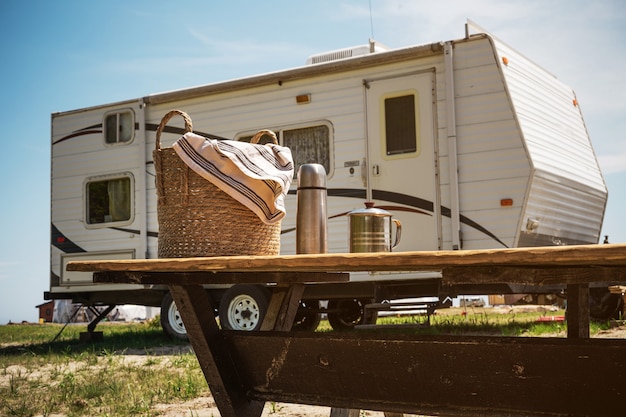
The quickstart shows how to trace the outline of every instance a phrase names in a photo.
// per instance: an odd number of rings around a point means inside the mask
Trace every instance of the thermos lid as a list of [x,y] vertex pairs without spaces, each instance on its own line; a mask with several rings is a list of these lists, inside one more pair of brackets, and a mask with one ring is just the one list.
[[391,216],[391,213],[383,209],[378,208],[374,207],[374,202],[369,201],[365,203],[365,208],[356,209],[348,213],[348,216],[373,216],[386,217]]
[[326,173],[323,165],[319,164],[304,164],[299,167],[298,172],[298,187],[303,189],[308,188],[326,188]]

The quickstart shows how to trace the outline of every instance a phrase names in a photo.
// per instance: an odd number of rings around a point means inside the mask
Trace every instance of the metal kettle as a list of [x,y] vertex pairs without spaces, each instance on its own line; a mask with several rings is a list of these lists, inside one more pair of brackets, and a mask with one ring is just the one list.
[[[367,252],[390,252],[400,243],[401,235],[401,223],[398,219],[393,219],[391,213],[385,210],[374,207],[374,202],[365,202],[365,208],[357,209],[348,213],[349,225],[349,242],[350,252],[354,253]],[[394,243],[392,245],[392,223],[396,225],[396,234]]]

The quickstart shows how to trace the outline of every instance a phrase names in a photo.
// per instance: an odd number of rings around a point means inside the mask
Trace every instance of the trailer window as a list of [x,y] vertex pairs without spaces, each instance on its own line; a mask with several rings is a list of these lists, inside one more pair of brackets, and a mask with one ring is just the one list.
[[107,179],[87,181],[86,186],[86,223],[90,225],[95,225],[108,223],[125,222],[131,220],[132,195],[132,186],[130,176]]
[[321,125],[317,126],[285,130],[282,133],[283,145],[291,149],[292,154],[294,161],[294,177],[296,177],[299,168],[302,164],[315,163],[324,166],[326,173],[330,175],[330,128],[326,125]]
[[109,113],[105,115],[104,130],[105,143],[110,144],[126,143],[131,141],[133,139],[134,131],[134,114],[132,110],[126,110],[113,113]]
[[417,146],[416,105],[416,94],[410,94],[394,97],[389,97],[384,99],[384,121],[385,125],[384,129],[386,149],[387,156],[418,152]]
[[[331,174],[331,145],[332,141],[331,134],[331,129],[329,124],[319,124],[321,125],[276,129],[271,129],[278,135],[281,145],[290,148],[294,162],[294,179],[301,164],[314,163],[323,165],[329,177]],[[239,136],[237,140],[249,142],[253,135],[247,135]],[[260,144],[267,143],[269,138],[263,136],[259,142]]]

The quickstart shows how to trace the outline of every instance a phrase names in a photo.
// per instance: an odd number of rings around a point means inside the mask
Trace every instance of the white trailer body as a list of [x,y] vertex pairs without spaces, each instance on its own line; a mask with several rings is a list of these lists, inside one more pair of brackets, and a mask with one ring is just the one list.
[[[282,144],[292,148],[296,164],[321,163],[327,170],[329,230],[329,252],[348,252],[348,226],[345,214],[371,200],[389,211],[403,223],[402,241],[395,251],[490,248],[598,243],[608,194],[574,92],[549,73],[488,34],[474,34],[465,38],[327,61],[322,54],[311,64],[298,68],[148,96],[142,98],[52,115],[52,212],[51,285],[47,298],[108,299],[132,303],[133,296],[120,296],[120,290],[149,295],[151,287],[92,284],[91,276],[64,272],[63,263],[76,257],[156,258],[158,229],[152,155],[155,144],[155,130],[164,114],[177,107],[192,116],[195,131],[208,137],[244,139],[263,127],[276,131]],[[287,198],[287,216],[282,223],[281,254],[295,254],[296,180]],[[415,274],[354,275],[353,280],[415,280],[423,277]],[[172,127],[161,136],[165,147],[180,137],[182,129]],[[329,57],[346,56],[332,52]]]

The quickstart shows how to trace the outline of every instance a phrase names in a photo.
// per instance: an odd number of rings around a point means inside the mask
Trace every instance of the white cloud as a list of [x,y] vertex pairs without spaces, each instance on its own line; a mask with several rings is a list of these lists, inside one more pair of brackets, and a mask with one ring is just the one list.
[[598,155],[597,157],[602,171],[604,175],[626,172],[626,150],[622,150],[622,152],[613,154],[608,154]]

